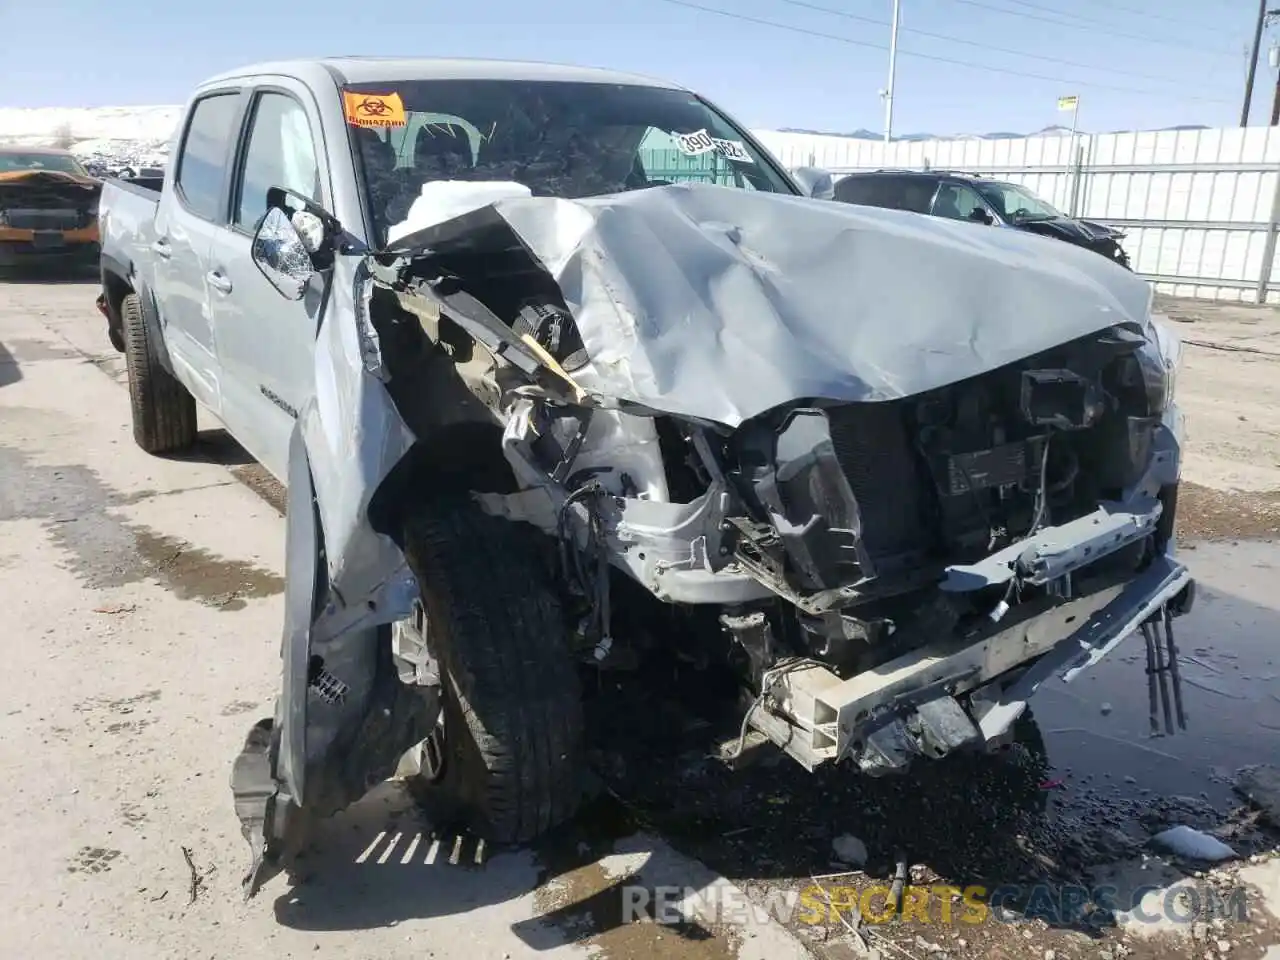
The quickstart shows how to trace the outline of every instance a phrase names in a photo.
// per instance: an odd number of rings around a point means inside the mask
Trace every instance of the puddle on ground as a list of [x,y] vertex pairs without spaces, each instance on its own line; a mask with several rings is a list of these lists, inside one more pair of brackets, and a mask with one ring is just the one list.
[[130,532],[134,538],[136,549],[148,566],[145,574],[158,580],[181,599],[198,601],[227,610],[242,609],[246,599],[266,597],[281,592],[284,584],[283,578],[274,573],[244,562],[221,558],[176,538],[160,535],[141,527],[130,527]]
[[1267,599],[1275,584],[1268,569],[1280,560],[1280,544],[1244,541],[1237,543],[1203,543],[1181,555],[1199,581],[1195,608],[1174,622],[1188,728],[1169,735],[1151,736],[1144,644],[1140,635],[1127,640],[1112,656],[1068,685],[1052,680],[1038,692],[1032,704],[1055,769],[1065,779],[1065,789],[1054,795],[1060,805],[1071,807],[1073,792],[1093,801],[1142,807],[1152,797],[1181,797],[1208,804],[1222,812],[1240,803],[1230,786],[1239,767],[1275,760],[1275,731],[1280,730],[1280,602]]
[[246,600],[274,595],[283,589],[284,579],[271,571],[243,561],[219,557],[186,542],[112,516],[108,509],[137,502],[148,494],[119,495],[105,486],[95,473],[80,465],[49,466],[33,464],[25,455],[10,448],[0,447],[0,519],[35,519],[43,521],[52,538],[68,555],[64,565],[92,589],[107,589],[147,580],[156,581],[182,599],[193,600],[224,610],[242,609]]
[[590,803],[573,822],[538,844],[536,855],[542,868],[535,893],[535,906],[543,922],[552,926],[570,943],[588,946],[599,960],[645,960],[657,956],[679,960],[735,960],[738,954],[732,931],[717,933],[696,922],[673,924],[653,922],[651,906],[634,919],[628,910],[623,888],[630,884],[651,885],[628,870],[612,872],[599,862],[612,851],[616,842],[635,833],[636,825],[616,800],[604,796]]
[[735,960],[739,951],[728,937],[719,935],[695,922],[657,924],[650,916],[634,919],[627,913],[622,887],[633,880],[611,877],[600,863],[588,863],[558,876],[536,891],[535,901],[538,911],[561,932],[569,943],[590,946],[593,956],[602,960],[646,960],[658,956],[675,960]]

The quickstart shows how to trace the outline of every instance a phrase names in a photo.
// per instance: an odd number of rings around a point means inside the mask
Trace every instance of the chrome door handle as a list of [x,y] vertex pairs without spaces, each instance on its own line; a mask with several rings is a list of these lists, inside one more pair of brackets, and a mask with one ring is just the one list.
[[221,273],[217,271],[211,271],[206,276],[209,285],[219,292],[225,294],[231,293],[232,288],[231,280]]
[[153,242],[151,246],[152,251],[159,257],[166,260],[170,258],[172,254],[168,241],[162,238]]

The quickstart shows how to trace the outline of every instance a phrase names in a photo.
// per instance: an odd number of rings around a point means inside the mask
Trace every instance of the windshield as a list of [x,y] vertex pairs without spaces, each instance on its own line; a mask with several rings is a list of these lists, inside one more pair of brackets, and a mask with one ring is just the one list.
[[31,171],[53,171],[86,176],[86,172],[75,158],[67,155],[35,152],[28,153],[8,152],[0,152],[0,173]]
[[1062,213],[1021,185],[1009,183],[974,183],[975,187],[982,196],[996,211],[1001,218],[1010,222],[1053,219],[1063,217]]
[[743,132],[699,98],[684,91],[645,86],[575,82],[491,80],[432,80],[347,86],[345,99],[349,115],[354,104],[373,103],[376,115],[348,126],[359,154],[377,242],[385,242],[388,228],[403,221],[425,182],[443,180],[514,181],[528,187],[534,196],[583,198],[691,180],[739,189],[794,194],[794,188]]

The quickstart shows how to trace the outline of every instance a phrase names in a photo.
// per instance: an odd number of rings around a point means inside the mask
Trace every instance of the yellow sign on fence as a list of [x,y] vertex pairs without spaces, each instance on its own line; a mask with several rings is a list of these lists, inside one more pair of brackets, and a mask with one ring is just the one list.
[[1076,109],[1078,105],[1078,96],[1074,95],[1059,97],[1057,101],[1058,111],[1072,111]]

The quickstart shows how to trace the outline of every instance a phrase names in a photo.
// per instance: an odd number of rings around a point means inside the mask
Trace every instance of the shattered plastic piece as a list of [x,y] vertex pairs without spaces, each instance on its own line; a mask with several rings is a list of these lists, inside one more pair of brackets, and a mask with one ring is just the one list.
[[832,845],[834,855],[839,862],[860,868],[867,862],[868,854],[865,844],[858,838],[849,834],[844,834],[834,839]]
[[1177,856],[1208,862],[1218,862],[1238,856],[1233,849],[1215,838],[1185,825],[1180,825],[1159,833],[1151,838],[1151,843]]

